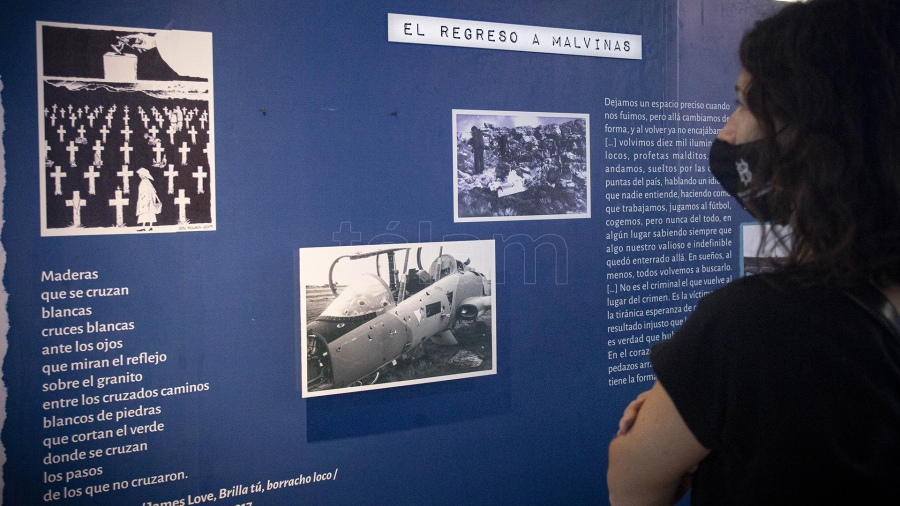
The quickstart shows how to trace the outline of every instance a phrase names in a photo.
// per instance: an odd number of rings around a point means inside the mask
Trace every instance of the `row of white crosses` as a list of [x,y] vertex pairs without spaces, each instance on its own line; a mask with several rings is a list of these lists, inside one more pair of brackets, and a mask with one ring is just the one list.
[[[192,118],[198,113],[198,108],[183,114],[178,106],[170,112],[167,107],[163,107],[165,115],[157,112],[155,106],[150,109],[162,128],[166,114],[170,119],[170,126],[165,131],[168,135],[170,145],[175,145],[174,134],[182,130],[182,123],[190,136],[192,145],[196,145],[196,137],[199,133],[191,123]],[[124,127],[120,132],[125,137],[125,143],[120,149],[123,153],[124,159],[126,164],[130,163],[130,153],[135,149],[129,145],[131,134],[135,132],[130,127],[129,106],[123,107],[124,113],[123,117]],[[112,124],[116,106],[109,107],[106,117],[107,121],[98,131],[102,134],[102,143],[98,140],[92,150],[102,151]],[[77,144],[86,143],[84,125],[80,124],[78,130],[79,135],[66,149],[70,154],[70,166],[75,166],[75,154],[78,150]],[[138,111],[145,128],[150,135],[153,141],[158,140],[157,134],[161,131],[154,125],[147,127],[150,118],[139,105]],[[44,109],[45,116],[50,115],[51,126],[55,126],[57,108],[63,116],[66,110],[54,104],[52,116],[49,109]],[[191,151],[185,140],[177,151],[181,154],[182,165],[186,165],[187,153]],[[59,136],[59,143],[64,142],[66,131],[65,125],[60,124],[56,131]],[[160,163],[160,156],[164,149],[159,142],[154,142],[154,148],[156,155],[156,162]],[[208,113],[204,110],[199,118],[201,129],[206,130],[206,123],[208,119]],[[98,106],[87,116],[93,129],[94,112],[101,113],[104,106]],[[76,109],[79,118],[84,110],[89,110],[88,106]],[[76,115],[70,113],[72,128],[75,128]],[[47,152],[51,148],[46,146]],[[95,155],[95,161],[99,158]],[[207,148],[202,151],[207,152]]]
[[[174,194],[174,178],[179,175],[179,172],[174,170],[174,165],[168,164],[168,170],[163,172],[163,174],[168,180],[167,194]],[[202,166],[198,166],[198,170],[191,175],[197,179],[197,194],[204,194],[204,179],[208,177],[208,173],[205,173]]]
[[[44,115],[50,119],[52,126],[56,126],[57,118],[65,119],[68,110],[69,121],[73,129],[77,121],[83,119],[87,120],[90,127],[94,128],[94,120],[101,119],[104,107],[100,105],[91,110],[87,105],[76,109],[70,104],[65,108],[60,107],[56,104],[52,104],[52,111],[48,108],[44,108]],[[200,111],[196,107],[192,110],[182,109],[179,105],[170,110],[166,106],[161,113],[154,105],[151,109],[151,113],[161,128],[166,118],[170,120],[172,132],[180,131],[183,126],[186,130],[192,120]],[[117,106],[113,105],[107,112],[105,117],[107,126],[112,128],[112,119]],[[150,117],[139,105],[138,110],[145,129],[147,130]],[[199,117],[201,128],[205,130],[208,119],[208,112],[204,110]],[[127,104],[124,108],[126,126],[129,121]],[[192,136],[196,135],[195,131]]]
[[[135,173],[124,166],[122,171],[116,173],[123,178],[123,188],[115,190],[116,198],[109,200],[109,206],[116,206],[117,212],[117,221],[116,226],[120,227],[124,225],[122,208],[130,203],[128,199],[123,199],[122,195],[129,193],[128,183],[129,177]],[[81,226],[80,208],[87,206],[87,202],[80,197],[80,191],[75,190],[71,200],[66,200],[66,205],[73,208],[73,224],[77,227]],[[185,205],[190,204],[190,198],[185,197],[185,189],[179,189],[177,198],[173,202],[179,206],[179,223],[186,223]],[[174,194],[174,178],[179,173],[173,170],[173,166],[169,164],[169,171],[164,173],[168,178],[168,194]],[[60,179],[68,176],[60,171],[60,167],[56,166],[57,172],[50,175],[56,179],[57,193],[61,195],[61,191],[59,191]],[[94,179],[100,174],[92,171],[85,173],[85,177],[91,174],[89,194],[95,195],[95,186]],[[198,179],[198,193],[202,193],[202,182],[206,175],[202,170],[193,175]]]
[[[150,112],[160,128],[164,127],[165,118],[168,118],[170,123],[169,128],[164,131],[169,134],[170,144],[174,144],[174,133],[186,129],[191,136],[192,144],[196,144],[196,136],[198,132],[191,123],[193,119],[200,111],[196,107],[192,110],[182,109],[179,105],[170,111],[166,106],[161,113],[153,105]],[[94,120],[102,115],[103,105],[95,107],[92,111],[86,106],[74,110],[77,114],[70,113],[71,128],[75,127],[76,122],[83,117],[88,120],[90,127],[94,128]],[[155,138],[160,131],[155,125],[148,127],[151,117],[138,105],[138,113],[145,129]],[[53,103],[52,112],[48,108],[44,108],[44,115],[49,116],[52,126],[56,126],[57,111],[64,119],[66,110]],[[107,110],[105,128],[112,128],[112,121],[117,107],[114,105]],[[208,121],[208,112],[204,110],[198,119],[202,130],[207,130],[206,125]],[[123,120],[127,130],[130,122],[129,108],[126,104],[124,108]],[[129,133],[122,131],[126,136],[126,140],[129,140]],[[70,112],[73,106],[69,105]],[[107,129],[104,133],[104,141]],[[64,131],[64,126],[60,125]]]
[[[123,208],[129,204],[130,200],[127,198],[123,198],[123,190],[117,189],[115,192],[115,198],[109,200],[109,206],[116,206],[116,227],[124,227],[124,215]],[[73,226],[77,227],[81,227],[81,208],[87,206],[87,201],[80,199],[80,191],[73,191],[72,199],[66,201],[66,206],[73,208]],[[179,189],[178,197],[174,198],[174,204],[179,207],[179,224],[187,223],[186,214],[186,206],[190,204],[190,198],[185,197],[184,189]]]
[[[209,120],[207,110],[198,115],[199,109],[188,110],[177,106],[171,110],[164,106],[161,113],[154,105],[149,112],[161,128],[168,117],[170,125],[166,131],[169,135],[169,144],[174,145],[174,134],[184,128],[191,137],[191,143],[195,145],[197,132],[191,122],[196,115],[203,130]],[[116,190],[116,198],[109,201],[111,206],[117,207],[117,226],[123,226],[122,207],[128,204],[128,199],[123,200],[122,194],[130,194],[130,177],[134,175],[134,171],[129,170],[130,154],[135,148],[129,145],[131,134],[136,133],[130,127],[129,107],[125,104],[122,116],[124,127],[120,132],[126,140],[119,149],[123,154],[125,163],[116,175],[122,178],[122,187]],[[89,181],[88,194],[96,195],[96,179],[101,174],[94,169],[102,166],[102,155],[117,107],[115,104],[106,109],[105,121],[97,131],[103,136],[91,148],[94,152],[94,162],[82,176]],[[87,119],[89,127],[94,128],[94,120],[101,118],[104,108],[101,104],[92,110],[87,106],[74,108],[71,104],[65,108],[52,104],[52,115],[49,109],[44,108],[44,115],[50,118],[51,126],[56,126],[57,113],[62,120],[67,116],[73,129],[79,119]],[[151,117],[139,105],[137,110],[144,127],[150,135],[156,162],[160,163],[163,150],[161,141],[155,136],[160,132],[156,125],[150,124]],[[79,144],[87,144],[83,122],[77,130],[79,136],[65,148],[69,155],[70,167],[76,167],[75,153],[79,151]],[[80,197],[80,191],[73,191],[72,199],[66,200],[66,205],[73,208],[73,225],[81,226],[80,211],[88,203]],[[185,208],[191,200],[184,196],[184,190],[179,188],[179,195],[173,202],[179,206],[179,223],[186,223]],[[49,175],[55,181],[54,195],[62,195],[61,180],[68,175],[63,173],[60,166],[55,166],[55,171]],[[201,165],[192,175],[197,181],[197,194],[204,193],[204,179],[209,177]],[[168,194],[174,194],[175,186],[174,178],[179,175],[172,164],[168,164],[168,170],[163,173],[168,179]],[[187,165],[187,155],[191,150],[185,141],[178,150],[181,155],[181,165]],[[66,127],[61,123],[55,131],[59,136],[59,143],[65,142]],[[47,155],[52,149],[45,140],[44,149]],[[207,153],[209,148],[204,148],[202,152]]]
[[[61,182],[62,178],[69,177],[62,170],[61,166],[55,166],[55,171],[50,173],[50,177],[54,179],[55,195],[62,195]],[[125,194],[130,193],[130,177],[134,175],[134,171],[129,170],[129,165],[123,165],[123,169],[115,174],[121,177],[123,181],[122,187]],[[92,195],[96,194],[96,186],[95,179],[100,176],[100,173],[95,171],[93,164],[83,175],[84,179],[89,179],[89,194]],[[197,194],[205,194],[203,181],[208,177],[208,173],[204,172],[203,167],[198,165],[198,170],[191,175],[197,179]],[[168,178],[168,194],[174,194],[174,178],[178,176],[179,172],[174,170],[174,165],[168,164],[168,170],[163,172],[163,175]]]
[[[90,170],[93,174],[93,167],[102,167],[102,153],[105,149],[104,145],[111,125],[112,115],[117,109],[114,105],[108,109],[107,119],[109,124],[105,124],[98,130],[102,135],[102,141],[97,140],[95,146],[90,147],[94,152],[94,165]],[[134,149],[129,143],[131,134],[135,132],[130,129],[129,123],[128,106],[124,106],[124,127],[120,132],[125,138],[125,143],[119,149],[123,154],[125,165],[122,172],[116,174],[125,177],[123,172],[127,172],[127,166],[131,163],[130,156]],[[80,125],[79,131],[79,137],[65,148],[69,155],[70,166],[76,167],[75,155],[79,150],[79,140],[86,142],[84,125]],[[183,141],[181,147],[177,150],[181,155],[181,165],[187,165],[187,155],[192,149]],[[203,193],[202,179],[206,177],[202,167],[198,165],[198,172],[194,176],[198,181],[198,193]],[[161,155],[164,150],[160,142],[152,142],[154,146],[153,150],[156,155],[155,159],[158,164],[161,160]],[[153,141],[158,141],[156,135],[159,131],[155,125],[147,129]],[[169,128],[170,138],[170,144],[174,144],[174,133],[181,128],[179,123],[179,129],[174,124]],[[57,131],[59,135],[59,142],[64,142],[66,130],[64,126],[60,125]],[[186,114],[184,121],[187,125],[198,110],[196,108]],[[192,143],[196,145],[196,131],[192,124],[188,132],[191,136]],[[55,195],[61,194],[59,183],[59,168],[54,176],[57,182]],[[61,108],[53,104],[54,114],[51,118],[55,118],[56,110],[64,116],[67,109]],[[204,111],[200,118],[201,126],[205,126],[208,112]],[[75,110],[79,115],[90,109],[86,106]],[[138,106],[138,110],[142,117],[149,120],[142,107]],[[162,121],[162,116],[154,107],[150,110]],[[49,154],[51,147],[45,142],[44,150]],[[77,117],[72,112],[71,104],[68,110],[72,118]],[[93,111],[102,112],[103,107],[99,106]],[[128,184],[126,180],[123,184],[128,194]],[[207,153],[209,148],[204,148],[202,152]],[[169,113],[168,108],[164,107],[164,112]],[[45,114],[49,113],[49,109],[45,109]],[[169,165],[170,172],[174,166]]]

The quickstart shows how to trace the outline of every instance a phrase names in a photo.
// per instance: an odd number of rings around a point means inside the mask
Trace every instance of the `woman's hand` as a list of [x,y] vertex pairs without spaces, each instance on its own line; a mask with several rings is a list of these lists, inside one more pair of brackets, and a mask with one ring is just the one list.
[[680,415],[671,398],[658,380],[651,390],[642,393],[627,406],[620,421],[618,435],[610,444],[607,478],[610,494],[610,503],[614,505],[669,505],[674,504],[676,498],[685,492],[690,479],[690,475],[710,452],[699,443]]
[[627,434],[633,426],[637,418],[639,412],[644,403],[645,399],[650,392],[649,390],[638,395],[625,409],[618,425],[617,437]]

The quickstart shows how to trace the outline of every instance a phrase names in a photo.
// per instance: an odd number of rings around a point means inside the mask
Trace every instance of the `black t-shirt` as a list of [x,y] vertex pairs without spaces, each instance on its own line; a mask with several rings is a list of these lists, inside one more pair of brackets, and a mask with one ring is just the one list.
[[652,348],[651,361],[656,374],[696,439],[711,451],[695,475],[692,490],[692,504],[842,504],[900,504],[900,341],[890,332],[838,289],[828,287],[802,287],[783,273],[744,277],[706,296],[672,338]]

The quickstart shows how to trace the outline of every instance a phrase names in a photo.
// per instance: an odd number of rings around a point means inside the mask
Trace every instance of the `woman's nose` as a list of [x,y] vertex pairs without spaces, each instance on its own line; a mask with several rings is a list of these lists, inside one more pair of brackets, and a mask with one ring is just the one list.
[[737,112],[737,111],[731,114],[723,127],[721,128],[716,137],[721,140],[722,140],[731,144],[736,144],[736,135],[735,116]]

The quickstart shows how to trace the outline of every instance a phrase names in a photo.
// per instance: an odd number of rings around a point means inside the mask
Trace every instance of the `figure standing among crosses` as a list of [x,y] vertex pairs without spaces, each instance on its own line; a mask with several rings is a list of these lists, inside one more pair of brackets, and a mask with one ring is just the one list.
[[[153,225],[156,221],[156,215],[160,213],[162,208],[161,202],[152,183],[153,179],[148,170],[142,167],[137,172],[141,179],[138,190],[138,199],[136,209],[137,220],[138,224],[151,230]],[[144,227],[137,230],[144,231]]]
[[[41,205],[44,209],[42,229],[70,229],[53,233],[78,235],[170,230],[175,223],[215,222],[209,210],[214,203],[213,184],[212,149],[210,112],[201,107],[170,104],[167,109],[153,99],[154,106],[125,98],[117,105],[107,98],[103,106],[93,103],[86,106],[82,100],[49,101],[40,111],[44,135],[39,151],[43,175]],[[162,204],[162,196],[167,194],[169,200]]]

